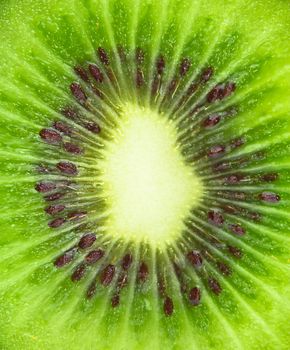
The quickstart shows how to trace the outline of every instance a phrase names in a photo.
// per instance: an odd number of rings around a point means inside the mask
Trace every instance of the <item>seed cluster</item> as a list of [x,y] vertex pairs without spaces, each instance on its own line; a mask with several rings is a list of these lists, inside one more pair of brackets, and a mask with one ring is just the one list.
[[[180,285],[180,295],[188,306],[198,307],[205,289],[217,297],[223,290],[223,278],[230,278],[234,270],[230,262],[234,259],[242,259],[244,252],[240,247],[233,245],[231,237],[242,239],[247,233],[245,221],[262,221],[261,213],[248,209],[245,203],[258,203],[271,206],[281,200],[280,195],[266,189],[267,185],[279,179],[278,173],[247,173],[247,167],[266,158],[266,153],[254,152],[235,156],[235,151],[247,143],[246,135],[222,141],[217,136],[219,129],[229,120],[238,117],[239,109],[235,104],[224,108],[222,102],[230,98],[238,88],[233,80],[214,82],[215,68],[208,65],[195,75],[190,57],[186,57],[181,60],[173,75],[167,76],[167,58],[160,53],[151,72],[146,65],[148,58],[146,52],[139,48],[133,53],[119,46],[117,56],[101,47],[97,49],[98,62],[74,66],[77,79],[71,83],[69,89],[74,102],[60,111],[60,118],[39,132],[40,139],[54,152],[56,161],[38,165],[37,172],[46,178],[37,183],[34,188],[42,195],[46,205],[44,210],[48,217],[48,226],[52,229],[68,228],[75,233],[76,240],[67,251],[61,252],[54,262],[55,267],[60,269],[72,263],[71,281],[76,283],[95,272],[86,293],[88,300],[94,297],[98,288],[108,288],[111,298],[111,305],[115,308],[120,304],[122,291],[130,283],[137,283],[141,287],[151,283],[153,273],[157,276],[157,287],[165,316],[171,316],[174,312],[174,301],[172,297],[172,277]],[[86,171],[83,163],[92,148],[100,156],[103,144],[110,138],[110,128],[114,126],[114,121],[118,108],[113,100],[121,95],[115,59],[126,68],[128,64],[134,68],[127,71],[126,79],[142,103],[142,98],[149,90],[150,104],[174,121],[179,131],[177,142],[186,162],[194,166],[201,177],[206,179],[206,192],[202,203],[185,222],[185,228],[180,240],[166,251],[158,252],[156,270],[152,271],[146,243],[139,248],[141,254],[137,255],[132,247],[120,247],[119,241],[109,245],[99,226],[91,201],[81,201],[82,196],[89,197],[95,190],[90,182],[81,181]],[[249,192],[242,187],[252,185],[258,189],[261,184],[263,191]],[[100,212],[104,204],[101,197],[95,196]]]

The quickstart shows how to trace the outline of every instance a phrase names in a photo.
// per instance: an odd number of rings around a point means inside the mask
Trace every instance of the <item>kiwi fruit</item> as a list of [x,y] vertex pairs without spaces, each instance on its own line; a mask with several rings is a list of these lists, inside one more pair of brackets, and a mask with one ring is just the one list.
[[290,349],[289,267],[290,187],[289,37],[290,23],[289,2],[279,0],[236,0],[228,2],[216,0],[83,0],[67,1],[20,0],[0,2],[0,180],[1,184],[0,245],[0,350],[28,350],[189,349],[248,349]]

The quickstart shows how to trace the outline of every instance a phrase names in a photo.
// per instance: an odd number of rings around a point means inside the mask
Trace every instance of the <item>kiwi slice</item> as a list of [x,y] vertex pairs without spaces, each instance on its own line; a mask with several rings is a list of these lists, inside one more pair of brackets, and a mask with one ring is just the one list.
[[289,53],[290,5],[285,1],[149,0],[108,0],[44,1],[19,0],[0,3],[0,160],[1,204],[0,227],[0,348],[4,350],[99,349],[289,349],[289,278],[290,174]]

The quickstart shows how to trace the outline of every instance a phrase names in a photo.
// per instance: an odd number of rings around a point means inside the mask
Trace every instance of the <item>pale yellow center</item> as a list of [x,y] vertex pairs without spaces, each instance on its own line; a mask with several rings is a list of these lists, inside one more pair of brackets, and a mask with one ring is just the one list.
[[189,215],[190,211],[199,201],[202,191],[202,184],[196,176],[192,167],[186,165],[176,144],[177,137],[175,128],[165,117],[145,108],[130,106],[124,107],[124,113],[121,117],[121,126],[115,136],[114,141],[109,144],[105,157],[103,168],[104,173],[103,177],[105,193],[108,200],[109,218],[107,225],[108,233],[116,237],[121,237],[129,241],[148,241],[155,246],[168,243],[180,235],[182,231],[185,218]]

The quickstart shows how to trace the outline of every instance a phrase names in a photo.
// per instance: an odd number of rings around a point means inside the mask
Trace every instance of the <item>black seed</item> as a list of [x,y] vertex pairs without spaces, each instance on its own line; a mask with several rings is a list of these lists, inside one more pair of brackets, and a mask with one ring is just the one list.
[[245,234],[245,229],[241,226],[238,224],[232,224],[230,225],[229,226],[230,230],[237,235],[241,236]]
[[241,258],[243,254],[241,250],[239,248],[232,246],[228,246],[228,251],[235,257],[239,259]]
[[111,265],[106,266],[104,270],[102,272],[100,276],[100,281],[102,285],[107,286],[112,282],[115,273],[115,269],[114,265],[109,264]]
[[59,268],[60,268],[66,265],[72,261],[75,255],[76,251],[75,249],[72,249],[66,252],[62,255],[57,258],[54,263],[55,266]]
[[211,147],[209,151],[208,152],[208,157],[212,158],[216,158],[219,157],[224,154],[225,150],[225,147],[222,145],[218,145]]
[[78,173],[77,167],[73,163],[69,162],[62,161],[62,162],[57,163],[57,169],[63,173],[65,174],[72,175],[77,175]]
[[82,211],[78,212],[76,211],[74,212],[72,212],[68,214],[67,218],[71,220],[78,220],[83,218],[86,217],[87,213],[88,212]]
[[62,138],[62,137],[57,131],[50,129],[42,129],[39,134],[42,139],[46,142],[52,144],[58,144],[61,142]]
[[79,265],[73,273],[71,277],[72,282],[73,281],[77,281],[81,280],[81,279],[84,275],[86,271],[86,265],[82,263],[82,264]]
[[61,212],[65,209],[65,206],[60,204],[55,204],[57,205],[52,205],[46,208],[45,207],[45,212],[50,215],[54,215]]
[[44,200],[50,202],[48,201],[53,201],[57,200],[61,198],[66,194],[58,192],[56,193],[55,193],[48,195],[44,197]]
[[236,84],[232,82],[227,82],[229,83],[226,83],[221,99],[225,98],[229,96],[234,92],[236,88]]
[[182,77],[186,75],[189,70],[191,66],[191,62],[188,58],[184,58],[181,62],[179,72]]
[[197,287],[195,287],[190,290],[188,295],[189,301],[191,305],[196,306],[200,303],[201,296],[201,292],[199,288]]
[[64,224],[65,223],[65,219],[63,218],[57,218],[53,220],[48,223],[48,226],[52,228],[57,228]]
[[55,183],[47,182],[41,182],[36,184],[35,189],[37,192],[44,193],[48,192],[56,188],[57,187]]
[[280,196],[278,194],[271,192],[264,192],[259,195],[259,197],[260,199],[266,202],[270,202],[272,203],[279,202],[280,200]]
[[164,305],[163,306],[164,312],[166,316],[171,316],[173,312],[174,308],[173,302],[171,298],[167,296],[164,301]]
[[200,267],[202,264],[203,260],[199,252],[197,251],[192,251],[187,254],[187,258],[191,264],[195,267]]
[[138,274],[138,281],[144,283],[147,279],[149,274],[149,270],[147,264],[144,262],[142,262],[139,267]]
[[87,72],[84,68],[80,66],[76,66],[74,69],[75,72],[83,81],[88,82],[89,80],[89,78]]
[[70,85],[70,89],[73,95],[78,102],[82,105],[84,105],[87,100],[87,97],[82,88],[80,84],[76,82],[75,82]]
[[140,48],[136,48],[135,58],[136,60],[137,65],[142,65],[144,62],[145,56],[143,50]]
[[218,114],[214,114],[209,116],[202,122],[202,126],[206,128],[208,128],[212,127],[216,125],[220,122],[221,118]]
[[207,94],[207,101],[210,103],[217,101],[219,99],[220,99],[221,92],[223,91],[223,88],[221,84],[217,85]]
[[136,85],[139,89],[144,83],[144,77],[142,69],[141,70],[138,66],[136,73]]
[[123,257],[122,262],[122,268],[127,271],[130,267],[132,263],[133,259],[132,255],[131,254],[127,254]]
[[69,142],[65,142],[63,146],[65,151],[66,151],[73,154],[78,155],[82,154],[83,152],[83,151],[80,147],[75,144]]
[[278,174],[276,173],[266,173],[268,174],[264,174],[260,176],[260,178],[262,181],[269,182],[273,182],[277,180],[278,178]]
[[90,121],[89,122],[85,122],[84,125],[85,128],[95,134],[99,134],[101,130],[100,126],[97,123]]
[[104,255],[104,251],[100,249],[96,249],[98,250],[94,250],[90,252],[89,252],[85,258],[85,260],[88,264],[92,264],[96,262],[101,259]]
[[232,272],[230,267],[224,263],[222,262],[218,262],[217,264],[218,268],[221,272],[223,275],[227,276],[231,275]]
[[53,127],[60,132],[65,133],[63,134],[70,135],[72,132],[72,128],[68,125],[65,123],[61,121],[56,121],[53,123]]
[[208,281],[209,286],[212,291],[217,295],[219,295],[221,293],[222,289],[218,281],[214,278],[209,278]]
[[90,299],[95,295],[96,291],[96,287],[95,280],[89,287],[86,294],[87,298]]
[[116,307],[119,306],[120,302],[120,298],[119,294],[115,294],[112,298],[111,300],[111,304],[114,309]]
[[102,83],[104,79],[104,76],[100,69],[94,64],[89,64],[89,70],[94,79],[98,82]]
[[205,82],[209,81],[212,76],[214,72],[213,68],[211,67],[207,67],[209,68],[204,69],[201,74],[200,78],[200,82],[203,83],[207,83]]
[[96,240],[96,236],[93,234],[90,233],[86,234],[82,237],[81,238],[78,244],[78,247],[82,249],[85,249],[91,247]]
[[215,225],[219,226],[223,224],[224,223],[224,219],[221,213],[217,211],[212,210],[208,212],[208,217],[209,221]]
[[108,66],[110,63],[109,57],[108,56],[106,52],[103,48],[99,47],[98,50],[98,55],[100,60],[104,65]]
[[156,69],[158,74],[161,75],[163,74],[165,67],[165,60],[163,56],[159,56],[159,57],[156,62]]

